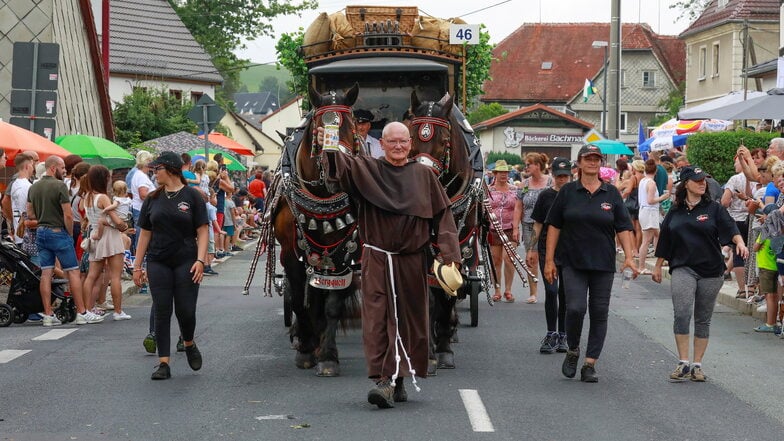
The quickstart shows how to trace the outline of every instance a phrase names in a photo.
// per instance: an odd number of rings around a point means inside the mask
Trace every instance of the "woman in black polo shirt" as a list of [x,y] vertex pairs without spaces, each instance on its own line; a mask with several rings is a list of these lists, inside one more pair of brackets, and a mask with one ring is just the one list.
[[624,268],[631,268],[634,278],[639,274],[633,260],[633,249],[632,224],[620,194],[616,187],[600,180],[599,173],[603,158],[598,146],[584,145],[578,155],[579,179],[562,186],[547,217],[548,231],[546,245],[544,276],[551,284],[556,278],[559,265],[565,284],[566,314],[565,320],[568,348],[561,372],[570,379],[575,376],[580,353],[580,341],[585,313],[590,308],[590,323],[585,362],[581,370],[581,382],[598,382],[595,364],[601,352],[606,334],[610,297],[616,265],[615,235],[618,235],[625,254]]
[[[710,321],[718,293],[722,285],[725,266],[720,246],[735,243],[737,255],[744,259],[748,258],[748,251],[734,220],[720,204],[712,200],[706,184],[706,174],[698,167],[684,167],[680,174],[680,182],[676,188],[674,204],[663,221],[655,254],[657,259],[653,272],[653,280],[659,284],[662,279],[662,265],[665,260],[669,262],[672,298],[674,310],[674,333],[680,361],[669,378],[676,381],[687,379],[703,382],[706,378],[701,368],[701,362],[708,344]],[[692,310],[694,317],[693,363],[689,365],[689,335]]]
[[141,287],[145,278],[142,262],[147,258],[147,275],[153,302],[157,346],[160,363],[150,379],[161,380],[170,378],[170,320],[174,308],[181,333],[189,366],[195,371],[202,367],[202,356],[194,341],[197,299],[206,259],[208,236],[208,223],[206,206],[200,192],[193,187],[189,187],[182,174],[182,158],[173,152],[163,152],[150,164],[156,174],[159,187],[146,198],[141,209],[138,226],[140,232],[133,272],[134,283]]

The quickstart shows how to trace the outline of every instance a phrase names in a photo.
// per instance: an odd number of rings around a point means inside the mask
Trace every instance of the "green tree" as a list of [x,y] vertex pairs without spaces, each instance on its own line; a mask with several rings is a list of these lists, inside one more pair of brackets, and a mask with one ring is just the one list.
[[276,0],[264,2],[256,2],[244,0],[168,0],[171,5],[199,44],[201,44],[211,57],[214,64],[224,78],[224,84],[217,92],[219,102],[227,103],[239,86],[239,72],[248,66],[248,60],[241,59],[235,55],[235,51],[247,47],[243,41],[250,41],[262,36],[274,36],[273,20],[278,16],[283,15],[299,14],[303,11],[316,8],[317,0]]
[[752,150],[756,148],[766,149],[769,144],[770,139],[777,137],[778,133],[757,133],[744,130],[737,131],[698,133],[688,136],[686,153],[688,159],[691,164],[700,166],[708,172],[720,183],[726,182],[735,173],[734,166],[734,160],[738,147],[742,144]]
[[[491,64],[494,60],[492,52],[495,46],[489,43],[490,35],[486,30],[485,25],[480,25],[480,40],[479,44],[466,46],[466,103],[472,103],[474,99],[484,93],[482,87],[485,81],[492,79],[489,74]],[[462,78],[458,78],[457,88],[458,98],[462,101]]]
[[678,18],[687,17],[691,21],[699,17],[711,1],[712,0],[679,0],[669,6],[672,9],[676,9],[681,12]]
[[125,96],[122,102],[117,103],[113,113],[113,119],[115,124],[117,143],[127,149],[145,141],[181,131],[192,133],[197,133],[197,125],[186,116],[193,105],[172,96],[164,89],[147,89],[136,87],[132,94]]
[[470,112],[468,116],[468,121],[473,125],[480,122],[508,113],[508,110],[498,103],[493,101],[492,103],[479,105],[476,109]]
[[304,41],[304,33],[303,28],[299,28],[298,31],[291,33],[283,33],[276,44],[276,50],[278,57],[278,62],[276,65],[279,70],[282,67],[288,70],[291,74],[291,80],[287,81],[288,89],[295,95],[300,95],[304,97],[303,102],[303,107],[308,108],[309,104],[307,99],[308,75],[308,70],[300,49]]
[[649,121],[648,125],[653,126],[657,126],[673,118],[677,118],[677,115],[684,102],[685,82],[681,82],[678,87],[670,91],[670,92],[666,98],[659,102],[659,106],[665,110],[665,112]]
[[522,164],[522,159],[520,155],[515,153],[507,152],[501,152],[491,151],[487,156],[486,161],[486,165],[494,164],[497,160],[504,160],[510,165],[518,165]]

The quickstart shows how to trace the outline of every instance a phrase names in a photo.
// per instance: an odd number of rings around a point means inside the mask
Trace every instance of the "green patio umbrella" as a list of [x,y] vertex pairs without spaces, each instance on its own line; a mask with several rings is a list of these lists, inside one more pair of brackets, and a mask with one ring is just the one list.
[[120,168],[130,168],[134,166],[135,162],[134,156],[118,145],[113,142],[103,138],[79,134],[67,135],[60,136],[55,139],[55,143],[72,153],[81,156],[86,163],[105,165],[109,170]]
[[198,148],[189,151],[188,153],[191,157],[194,164],[199,159],[207,161],[213,160],[215,155],[219,153],[223,154],[223,161],[228,171],[246,171],[247,169],[237,160],[223,151],[212,149],[209,150],[209,159],[207,160],[204,155],[205,150],[202,148]]
[[603,154],[611,154],[632,155],[634,154],[628,147],[627,145],[621,142],[612,140],[603,139],[589,143],[598,147]]

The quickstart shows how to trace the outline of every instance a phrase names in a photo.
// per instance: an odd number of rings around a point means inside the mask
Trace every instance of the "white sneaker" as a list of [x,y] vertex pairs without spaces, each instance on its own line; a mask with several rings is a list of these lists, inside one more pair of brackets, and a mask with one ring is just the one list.
[[45,315],[43,315],[43,321],[42,319],[43,325],[44,327],[48,327],[57,326],[62,324],[60,320],[54,315],[49,316]]
[[113,320],[115,321],[126,320],[130,320],[132,317],[126,313],[124,312],[119,313],[119,314],[115,312],[114,314],[113,312]]
[[76,318],[74,322],[77,325],[100,323],[104,320],[104,318],[95,314],[90,311],[87,311],[83,314],[77,313]]
[[108,311],[109,310],[114,310],[114,306],[111,300],[107,300],[103,303],[98,305],[97,306],[104,310]]
[[763,304],[758,307],[757,308],[757,312],[767,312],[767,305],[763,303]]

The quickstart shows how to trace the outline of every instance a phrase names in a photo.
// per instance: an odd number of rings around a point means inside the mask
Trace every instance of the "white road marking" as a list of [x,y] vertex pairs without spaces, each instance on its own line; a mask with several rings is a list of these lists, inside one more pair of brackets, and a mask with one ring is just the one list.
[[32,339],[32,340],[36,341],[57,340],[62,338],[76,331],[76,328],[71,328],[69,329],[57,329],[51,330],[39,336]]
[[4,350],[0,351],[0,364],[7,363],[31,351],[29,350],[12,350]]
[[291,415],[267,415],[263,416],[259,416],[255,417],[255,419],[260,420],[286,420],[293,419],[295,418]]
[[470,421],[474,432],[494,432],[495,430],[484,405],[477,391],[469,389],[460,389],[459,392]]

